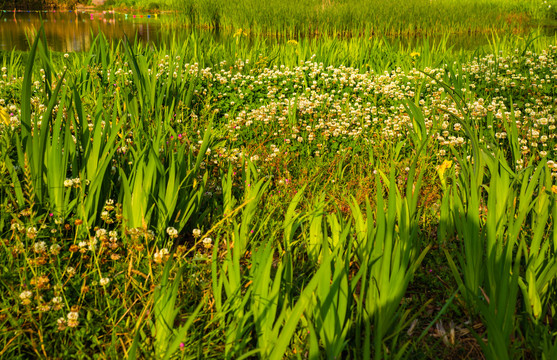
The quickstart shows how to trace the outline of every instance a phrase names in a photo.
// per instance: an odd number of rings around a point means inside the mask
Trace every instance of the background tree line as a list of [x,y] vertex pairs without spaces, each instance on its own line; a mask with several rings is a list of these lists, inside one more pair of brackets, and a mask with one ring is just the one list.
[[89,0],[0,0],[0,9],[9,10],[13,9],[24,10],[36,10],[58,8],[71,8],[80,3],[86,4],[90,2]]

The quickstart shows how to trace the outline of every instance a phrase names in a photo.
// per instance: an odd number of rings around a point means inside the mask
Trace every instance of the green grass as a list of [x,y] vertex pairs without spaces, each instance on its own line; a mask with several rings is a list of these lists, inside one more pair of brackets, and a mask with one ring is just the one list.
[[242,34],[219,41],[195,31],[187,41],[157,48],[125,43],[112,44],[100,36],[88,52],[65,55],[49,52],[40,31],[29,53],[2,56],[0,99],[0,216],[1,356],[9,358],[45,357],[68,358],[377,358],[553,358],[557,348],[553,318],[555,312],[557,153],[555,130],[557,48],[554,39],[532,35],[521,38],[489,35],[490,45],[472,52],[452,49],[446,42],[426,39],[413,46],[383,38],[357,39],[294,37],[275,42]]
[[468,0],[464,1],[448,0],[429,1],[415,0],[401,2],[386,0],[312,0],[294,1],[270,0],[266,1],[248,0],[231,1],[215,0],[168,0],[155,2],[150,0],[107,0],[105,7],[121,9],[128,11],[137,10],[145,11],[169,10],[176,13],[175,23],[206,28],[249,31],[253,33],[285,37],[300,36],[317,36],[338,34],[361,37],[380,36],[418,36],[454,33],[467,34],[488,33],[492,31],[502,32],[527,33],[532,26],[536,26],[540,23],[554,24],[557,16],[554,2],[534,0]]
[[451,0],[431,1],[415,0],[402,2],[383,0],[319,0],[285,1],[271,0],[267,1],[245,0],[231,2],[219,0],[175,0],[170,6],[178,10],[185,21],[193,25],[209,26],[215,28],[247,29],[259,33],[298,35],[296,34],[315,35],[338,33],[355,36],[402,35],[424,35],[454,33],[481,33],[493,31],[524,31],[532,24],[542,19],[555,19],[554,3],[539,1],[477,0],[457,1]]

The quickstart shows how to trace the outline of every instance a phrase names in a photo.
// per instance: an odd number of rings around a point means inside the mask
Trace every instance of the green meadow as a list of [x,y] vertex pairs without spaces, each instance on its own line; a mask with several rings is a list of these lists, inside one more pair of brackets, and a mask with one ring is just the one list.
[[[50,51],[43,29],[37,29],[27,52],[2,51],[0,59],[0,359],[94,359],[557,359],[557,227],[557,39],[548,26],[557,19],[552,1],[314,1],[228,1],[186,0],[156,3],[159,9],[180,9],[166,31],[188,26],[190,37],[158,45],[111,41],[100,34],[87,51],[66,54]],[[482,36],[483,44],[456,48],[452,35]],[[147,3],[127,1],[105,5],[149,7]]]

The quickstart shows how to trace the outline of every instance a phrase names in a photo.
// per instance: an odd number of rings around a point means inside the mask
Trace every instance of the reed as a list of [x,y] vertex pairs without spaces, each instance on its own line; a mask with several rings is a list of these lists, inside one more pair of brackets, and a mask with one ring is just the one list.
[[494,31],[523,31],[534,22],[554,16],[551,3],[497,0],[483,1],[472,0],[464,1],[444,0],[435,2],[419,0],[406,1],[402,4],[383,0],[379,1],[327,0],[281,1],[272,0],[263,2],[250,0],[232,2],[209,0],[175,0],[172,8],[187,9],[183,14],[183,19],[196,26],[209,26],[216,29],[224,28],[247,29],[259,33],[287,33],[291,35],[317,35],[339,33],[358,36],[395,35],[403,35],[407,36],[424,34],[465,33],[482,33]]

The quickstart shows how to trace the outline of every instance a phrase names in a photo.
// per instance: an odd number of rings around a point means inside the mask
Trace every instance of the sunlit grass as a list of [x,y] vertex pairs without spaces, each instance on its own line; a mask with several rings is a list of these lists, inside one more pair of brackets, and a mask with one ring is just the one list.
[[[490,46],[473,53],[452,51],[445,43],[424,42],[412,48],[383,40],[348,41],[304,39],[271,45],[263,38],[248,46],[244,33],[218,44],[194,32],[187,42],[157,49],[128,43],[110,44],[100,36],[87,53],[63,55],[50,53],[39,35],[25,60],[16,54],[3,58],[0,93],[0,227],[2,356],[13,358],[39,357],[180,358],[319,358],[450,357],[477,347],[488,358],[527,356],[551,358],[557,350],[552,319],[555,308],[555,202],[557,169],[556,114],[557,49],[553,38],[521,39],[492,36]],[[442,289],[422,264],[448,263]],[[472,335],[460,342],[455,329]],[[439,298],[428,298],[430,289],[442,293]]]
[[435,1],[413,0],[401,2],[382,0],[319,0],[285,1],[271,0],[267,1],[245,0],[231,2],[219,0],[174,0],[171,8],[180,9],[179,14],[186,21],[195,26],[207,26],[218,29],[226,28],[243,29],[258,33],[277,34],[284,36],[338,34],[364,37],[386,35],[425,35],[455,33],[482,33],[494,31],[523,32],[530,26],[542,20],[555,19],[554,3],[550,1],[489,0],[471,0],[463,1],[445,0]]

